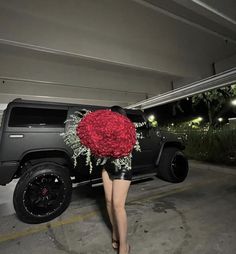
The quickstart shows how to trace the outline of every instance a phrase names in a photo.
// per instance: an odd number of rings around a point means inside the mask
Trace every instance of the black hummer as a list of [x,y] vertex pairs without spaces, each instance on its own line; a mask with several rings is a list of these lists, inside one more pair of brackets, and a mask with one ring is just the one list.
[[[70,202],[72,191],[72,182],[81,183],[96,183],[101,182],[101,167],[95,168],[90,176],[88,167],[85,164],[85,158],[81,158],[74,169],[72,157],[73,151],[65,144],[63,139],[60,134],[64,132],[66,126],[64,122],[74,112],[82,109],[93,110],[105,108],[96,106],[80,105],[31,101],[17,99],[7,105],[3,115],[0,133],[0,185],[5,185],[10,182],[15,178],[19,178],[14,191],[13,201],[15,210],[18,217],[23,221],[29,223],[39,223],[51,220],[61,214],[68,206]],[[188,161],[182,152],[184,145],[181,138],[169,133],[161,131],[146,124],[140,130],[145,138],[140,140],[141,152],[133,152],[132,166],[134,179],[138,177],[154,173],[160,178],[166,181],[173,182],[181,182],[186,178],[188,171]],[[146,121],[145,114],[139,110],[127,110],[126,111],[129,118],[134,122],[142,122]]]

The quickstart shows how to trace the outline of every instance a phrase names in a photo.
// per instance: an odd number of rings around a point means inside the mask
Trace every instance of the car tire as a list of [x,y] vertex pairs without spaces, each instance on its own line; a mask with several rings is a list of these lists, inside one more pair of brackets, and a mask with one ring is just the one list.
[[184,181],[187,176],[189,168],[188,165],[188,161],[186,157],[183,153],[182,151],[175,147],[165,147],[163,151],[160,160],[157,171],[157,177],[168,182],[177,183]]
[[63,213],[70,203],[72,192],[72,185],[70,177],[68,168],[62,166],[58,164],[49,162],[45,162],[43,163],[37,164],[29,168],[23,174],[19,180],[14,191],[13,198],[13,204],[18,218],[22,221],[28,223],[40,223],[50,221],[58,216]]

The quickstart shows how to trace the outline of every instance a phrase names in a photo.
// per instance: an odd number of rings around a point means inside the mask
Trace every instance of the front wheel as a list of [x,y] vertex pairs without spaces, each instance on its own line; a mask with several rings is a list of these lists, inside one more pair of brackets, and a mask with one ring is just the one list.
[[160,162],[158,166],[157,173],[157,177],[158,177],[163,180],[174,183],[178,183],[184,181],[187,176],[189,168],[188,165],[188,161],[185,155],[178,148],[174,147],[165,147],[163,151],[161,157]]
[[60,215],[69,205],[71,199],[72,189],[72,185],[68,169],[55,163],[46,162],[44,163],[36,164],[30,168],[23,174],[18,182],[14,191],[13,200],[14,207],[18,218],[24,222],[29,223],[40,223],[48,221]]

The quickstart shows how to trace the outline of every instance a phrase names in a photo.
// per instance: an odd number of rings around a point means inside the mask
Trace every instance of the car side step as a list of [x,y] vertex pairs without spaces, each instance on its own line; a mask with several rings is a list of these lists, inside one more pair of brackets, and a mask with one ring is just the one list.
[[[132,184],[135,183],[142,181],[147,181],[154,177],[156,174],[157,173],[150,173],[146,174],[138,176],[133,176],[132,183]],[[96,187],[102,185],[103,183],[101,182],[97,182],[99,183],[94,183],[93,182],[92,187]]]
[[[73,183],[73,188],[77,188],[75,187],[91,184],[92,187],[95,187],[103,185],[102,180],[101,178],[95,178],[97,179],[87,180],[80,183]],[[132,181],[132,185],[134,183],[138,183],[140,181],[146,181],[144,180],[148,181],[149,179],[154,177],[155,175],[156,177],[156,173],[149,173],[147,174],[139,175],[135,176],[134,174]]]

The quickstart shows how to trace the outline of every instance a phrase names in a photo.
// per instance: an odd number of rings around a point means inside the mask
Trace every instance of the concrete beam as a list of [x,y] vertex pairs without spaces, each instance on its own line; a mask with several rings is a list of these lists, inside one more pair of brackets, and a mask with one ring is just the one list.
[[218,74],[208,78],[191,83],[187,85],[174,90],[163,94],[158,96],[155,96],[151,98],[128,106],[127,108],[139,108],[143,109],[152,108],[152,107],[162,105],[170,102],[177,101],[184,98],[188,97],[210,90],[229,85],[234,84],[236,83],[236,68],[233,69],[219,74]]
[[236,67],[236,54],[226,58],[219,61],[214,64],[215,65],[215,69],[216,73],[219,73]]
[[5,94],[12,94],[11,98],[22,97],[23,95],[41,98],[48,96],[53,100],[57,98],[65,99],[69,98],[75,102],[82,100],[87,100],[87,104],[119,104],[125,105],[168,91],[170,87],[172,77],[166,76],[151,72],[139,71],[133,69],[127,70],[120,67],[116,67],[105,64],[96,64],[79,59],[63,57],[56,55],[40,54],[34,51],[26,49],[24,50],[13,47],[0,47],[0,56],[1,60],[0,65],[0,76],[1,80],[0,87],[0,93]]
[[127,67],[153,71],[173,76],[188,77],[204,77],[212,74],[210,65],[214,59],[221,59],[235,50],[236,46],[230,43],[226,44],[223,39],[208,33],[165,15],[157,10],[148,8],[134,1],[114,1],[102,0],[98,1],[86,0],[73,0],[63,1],[53,0],[44,2],[25,0],[20,1],[14,0],[10,1],[2,0],[0,4],[1,9],[0,24],[0,39],[5,43],[14,43],[26,47],[37,48],[43,51],[53,51],[71,54],[94,61],[102,61]]

